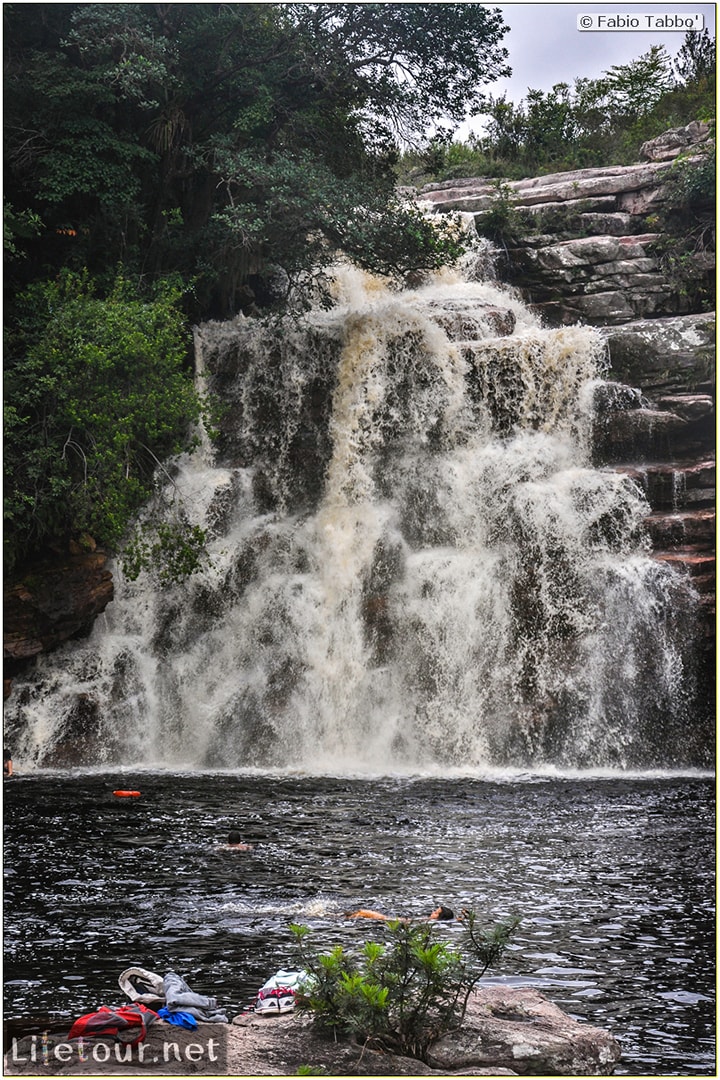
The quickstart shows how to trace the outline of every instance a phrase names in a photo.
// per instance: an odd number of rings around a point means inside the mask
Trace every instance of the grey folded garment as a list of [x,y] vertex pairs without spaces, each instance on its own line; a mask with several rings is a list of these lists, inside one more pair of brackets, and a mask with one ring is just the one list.
[[194,993],[182,978],[174,972],[168,972],[164,977],[163,981],[166,1007],[171,1011],[181,1011],[189,1013],[199,1020],[207,1022],[228,1022],[228,1017],[223,1011],[217,1008],[217,998]]
[[211,1012],[210,1011],[189,1006],[173,1009],[166,1006],[170,1013],[177,1012],[190,1015],[202,1022],[215,1023],[230,1023],[226,1013],[220,1010]]

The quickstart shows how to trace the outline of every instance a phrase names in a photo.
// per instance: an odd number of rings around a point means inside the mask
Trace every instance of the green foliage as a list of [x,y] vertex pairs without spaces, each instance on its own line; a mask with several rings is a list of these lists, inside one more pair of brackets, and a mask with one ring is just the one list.
[[302,966],[311,975],[306,987],[297,999],[298,1006],[311,1012],[318,1025],[362,1039],[374,1038],[379,1044],[393,1051],[422,1058],[430,1042],[462,1021],[471,992],[490,964],[497,964],[520,921],[512,918],[487,931],[480,928],[473,912],[463,912],[464,930],[460,948],[437,936],[437,925],[426,921],[419,923],[392,921],[382,924],[388,938],[385,944],[366,942],[357,954],[336,946],[327,953],[316,954],[307,943],[307,927],[290,926],[296,937]]
[[422,212],[415,203],[394,194],[385,205],[348,208],[348,214],[338,224],[336,230],[339,244],[351,257],[355,263],[372,272],[400,278],[411,272],[431,269],[454,263],[466,250],[466,238],[454,218],[432,218]]
[[[427,217],[414,203],[365,180],[349,185],[333,176],[309,154],[294,156],[279,152],[270,165],[252,151],[234,152],[225,139],[215,144],[215,166],[221,173],[227,194],[227,206],[213,215],[210,224],[220,260],[229,263],[243,251],[245,273],[261,272],[263,265],[257,253],[261,250],[282,250],[281,278],[285,287],[275,292],[274,300],[282,307],[292,297],[295,306],[300,306],[309,282],[315,282],[340,251],[365,270],[397,278],[413,271],[435,268],[454,261],[464,252],[462,237],[452,223]],[[260,215],[249,195],[260,193],[266,212]],[[287,227],[296,218],[302,221],[302,227],[295,229]],[[308,192],[313,192],[313,204],[308,203]],[[266,295],[266,307],[272,298]]]
[[[49,274],[62,266],[86,267],[103,282],[118,260],[147,280],[176,271],[196,281],[195,299],[202,315],[227,316],[275,302],[286,304],[294,292],[277,295],[267,284],[280,267],[290,283],[314,275],[340,252],[389,274],[443,262],[447,251],[396,201],[392,169],[398,132],[410,138],[440,113],[456,123],[482,106],[482,85],[507,72],[501,14],[477,4],[410,5],[354,4],[127,4],[5,5],[6,196],[20,211],[38,213],[50,234],[32,249],[33,264],[17,282]],[[388,229],[397,234],[401,254],[398,265],[378,248]]]
[[470,176],[518,178],[548,172],[637,161],[641,143],[672,127],[685,125],[694,120],[712,121],[715,109],[715,70],[714,43],[705,30],[703,34],[688,33],[673,63],[663,47],[656,46],[628,64],[614,66],[596,79],[577,77],[572,85],[560,82],[546,92],[530,89],[525,99],[518,103],[488,96],[483,111],[489,120],[484,135],[471,136],[467,144],[452,143],[447,137],[436,137],[421,151],[407,152],[400,165],[400,174],[413,181]]
[[200,526],[188,524],[180,515],[179,519],[168,521],[154,517],[135,527],[123,546],[121,562],[123,572],[129,580],[136,580],[142,571],[148,571],[160,585],[169,585],[181,582],[201,568],[207,561],[207,534]]
[[86,532],[113,549],[120,543],[132,516],[153,491],[153,476],[159,460],[188,446],[190,428],[200,417],[201,405],[185,367],[189,343],[183,317],[178,309],[179,291],[175,285],[165,282],[150,299],[143,298],[126,278],[118,276],[109,295],[98,297],[88,274],[64,271],[54,280],[34,283],[19,299],[15,323],[8,335],[6,351],[5,482],[6,550],[11,565],[51,540]]
[[472,176],[518,179],[527,174],[519,163],[500,157],[485,141],[471,134],[466,142],[434,138],[424,148],[407,150],[402,156],[396,168],[398,181],[402,184],[421,184],[430,179],[442,180]]
[[665,95],[670,92],[674,84],[670,58],[662,47],[653,46],[647,53],[625,65],[614,66],[597,80],[577,78],[572,87],[565,83],[556,84],[548,93],[530,89],[525,100],[516,105],[502,98],[489,100],[487,110],[490,117],[488,144],[502,158],[520,161],[532,171],[581,167],[634,160],[641,141],[658,133],[648,121]]
[[714,144],[709,144],[699,150],[695,149],[689,158],[683,155],[677,158],[665,183],[664,192],[666,203],[673,209],[683,208],[692,212],[714,205],[716,186],[716,156]]
[[622,123],[647,114],[655,107],[662,96],[673,88],[674,82],[671,60],[663,46],[651,46],[650,51],[625,65],[612,66],[604,76],[605,92],[605,103],[616,123]]
[[509,186],[500,180],[495,180],[495,191],[490,209],[476,216],[476,227],[479,234],[493,240],[498,243],[505,244],[521,233],[523,227],[515,206],[515,200]]
[[654,252],[664,273],[679,296],[685,299],[689,311],[711,311],[715,305],[715,239],[714,216],[716,179],[715,144],[705,144],[704,148],[688,157],[680,156],[674,163],[664,187],[664,208],[656,223],[661,230],[661,238],[654,244]]
[[6,259],[15,259],[24,257],[24,253],[18,245],[19,241],[32,238],[39,235],[42,229],[42,223],[39,215],[29,210],[16,212],[10,203],[6,203],[4,207],[4,252]]
[[468,945],[480,966],[480,970],[475,976],[476,980],[482,977],[487,969],[497,964],[508,946],[512,936],[519,924],[519,919],[514,917],[500,923],[488,930],[479,925],[476,913],[472,911],[463,911],[463,919],[466,929]]

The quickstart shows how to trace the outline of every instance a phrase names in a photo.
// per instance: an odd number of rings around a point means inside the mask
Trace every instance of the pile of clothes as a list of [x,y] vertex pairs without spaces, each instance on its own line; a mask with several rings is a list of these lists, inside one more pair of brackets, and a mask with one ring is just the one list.
[[[127,1045],[135,1045],[146,1037],[148,1027],[159,1018],[186,1029],[195,1030],[199,1023],[229,1023],[228,1016],[217,1004],[216,998],[195,993],[181,976],[171,971],[162,976],[141,967],[129,967],[118,978],[119,986],[133,1004],[114,1007],[104,1006],[77,1019],[73,1025],[68,1038],[111,1036]],[[279,970],[259,990],[253,1005],[254,1013],[267,1016],[285,1014],[294,1010],[297,992],[309,983],[309,975],[304,971]]]
[[198,1022],[229,1023],[227,1014],[218,1007],[216,998],[194,993],[183,978],[173,971],[161,976],[140,967],[131,967],[122,972],[118,980],[120,987],[133,1002],[156,1007],[157,1015],[168,1022],[192,1030],[197,1028]]

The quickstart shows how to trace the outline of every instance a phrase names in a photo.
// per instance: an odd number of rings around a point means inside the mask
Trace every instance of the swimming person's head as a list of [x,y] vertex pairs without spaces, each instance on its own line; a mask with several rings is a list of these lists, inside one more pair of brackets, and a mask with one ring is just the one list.
[[240,832],[234,830],[229,833],[228,839],[228,843],[231,845],[239,844],[242,843],[242,837]]
[[430,915],[430,919],[437,920],[450,920],[455,919],[454,912],[449,908],[440,904]]

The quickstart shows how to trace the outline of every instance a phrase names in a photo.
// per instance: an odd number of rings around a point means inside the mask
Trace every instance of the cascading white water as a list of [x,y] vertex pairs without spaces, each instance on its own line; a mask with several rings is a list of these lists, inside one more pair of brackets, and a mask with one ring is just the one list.
[[52,762],[72,742],[77,759],[190,767],[295,767],[319,771],[556,766],[648,766],[689,760],[681,737],[693,645],[688,634],[695,597],[685,579],[649,556],[640,525],[649,508],[636,485],[616,471],[591,467],[592,401],[602,364],[601,338],[589,328],[544,329],[518,300],[492,283],[468,282],[447,273],[424,287],[398,294],[356,270],[338,269],[335,307],[271,328],[249,319],[200,327],[195,342],[206,377],[228,404],[217,462],[206,447],[178,463],[176,481],[188,518],[210,530],[211,566],[185,584],[161,589],[147,573],[133,584],[116,575],[116,597],[87,641],[68,644],[17,685],[8,716],[18,760]]

